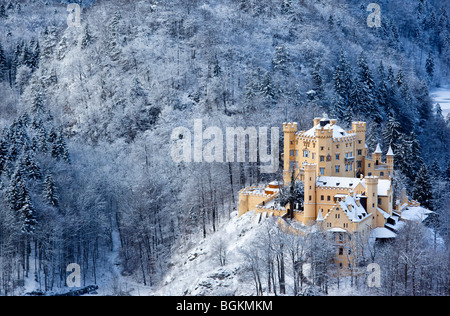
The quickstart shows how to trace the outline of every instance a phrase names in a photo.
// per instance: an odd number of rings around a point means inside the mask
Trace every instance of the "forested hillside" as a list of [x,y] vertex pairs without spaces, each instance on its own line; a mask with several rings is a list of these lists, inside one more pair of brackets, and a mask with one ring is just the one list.
[[281,167],[277,174],[262,174],[257,163],[175,163],[171,158],[172,132],[178,125],[193,130],[193,119],[202,119],[204,127],[281,127],[284,121],[298,121],[300,130],[310,128],[313,118],[325,112],[346,127],[354,120],[367,121],[367,142],[371,153],[379,142],[384,152],[392,145],[395,155],[395,189],[397,194],[404,188],[410,196],[440,214],[439,230],[447,237],[450,194],[450,122],[433,103],[428,92],[431,88],[450,83],[450,2],[437,0],[407,1],[378,0],[381,10],[381,27],[368,27],[367,1],[321,0],[200,0],[72,1],[81,5],[81,26],[68,23],[67,1],[24,1],[4,0],[0,8],[0,295],[20,294],[26,279],[33,278],[40,290],[49,291],[65,286],[67,264],[74,263],[81,265],[83,284],[97,283],[99,276],[110,272],[112,277],[127,276],[144,285],[156,286],[165,276],[174,246],[188,242],[192,235],[207,238],[226,222],[237,205],[237,193],[244,186],[281,178]]

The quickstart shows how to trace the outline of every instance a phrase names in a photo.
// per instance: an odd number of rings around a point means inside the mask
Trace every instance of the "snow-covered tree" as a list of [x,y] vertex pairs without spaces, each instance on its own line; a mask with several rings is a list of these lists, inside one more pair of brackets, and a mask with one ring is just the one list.
[[422,206],[431,210],[433,209],[433,205],[432,186],[430,178],[430,175],[428,171],[428,167],[424,164],[423,164],[417,174],[414,184],[412,194],[413,198],[417,200]]
[[56,186],[54,182],[54,180],[51,174],[47,174],[45,178],[43,185],[44,185],[43,190],[43,196],[46,202],[50,205],[54,206],[58,206],[58,196],[56,190]]

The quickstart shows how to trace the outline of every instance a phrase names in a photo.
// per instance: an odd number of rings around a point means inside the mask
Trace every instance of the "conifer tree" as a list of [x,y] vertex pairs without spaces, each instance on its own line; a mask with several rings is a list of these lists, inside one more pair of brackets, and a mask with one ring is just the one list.
[[395,153],[399,146],[400,136],[401,135],[400,128],[401,128],[400,124],[396,118],[394,114],[393,115],[389,117],[388,121],[385,128],[383,132],[383,136],[386,146],[387,147],[391,146]]
[[34,232],[37,221],[34,207],[33,206],[30,196],[27,193],[25,196],[24,202],[22,206],[19,211],[19,214],[23,221],[22,228],[22,232],[30,234]]
[[40,47],[39,42],[37,39],[33,39],[30,41],[29,50],[29,67],[34,71],[39,67],[40,55]]
[[334,82],[334,86],[335,94],[333,108],[333,113],[337,118],[338,120],[342,120],[349,124],[351,123],[351,118],[353,114],[351,108],[352,107],[351,100],[351,93],[353,89],[353,84],[352,80],[353,76],[351,67],[348,62],[342,49],[341,51],[340,57],[333,76]]
[[318,62],[314,67],[312,72],[312,76],[313,88],[316,93],[316,95],[319,100],[323,100],[325,96],[324,93],[325,93],[325,89],[322,77],[320,73],[320,65]]
[[424,207],[433,210],[433,203],[432,186],[427,166],[423,163],[420,169],[415,180],[412,193],[412,197],[420,203]]
[[44,112],[44,103],[43,98],[41,93],[37,92],[35,92],[31,103],[31,113],[35,114],[39,114]]
[[395,82],[398,88],[400,88],[405,82],[405,76],[402,69],[400,68],[397,73],[397,75],[395,79]]
[[34,159],[32,154],[30,150],[25,153],[25,156],[21,162],[20,165],[21,171],[22,169],[22,174],[33,180],[41,179],[42,177],[41,169],[37,163]]
[[25,186],[25,182],[22,175],[20,168],[16,168],[16,169],[10,180],[9,187],[8,185],[6,197],[9,205],[11,209],[15,211],[19,211],[22,207],[25,201],[25,198],[28,192]]
[[378,107],[376,103],[376,91],[374,79],[371,71],[367,63],[366,57],[362,51],[358,59],[358,79],[361,91],[359,92],[360,98],[360,102],[359,109],[361,113],[367,117],[370,117],[375,123],[380,124],[382,121],[382,117]]
[[421,147],[414,132],[411,132],[409,136],[410,146],[409,158],[410,164],[409,168],[413,171],[411,173],[413,179],[423,163],[424,163],[422,158]]
[[47,174],[44,181],[43,196],[45,201],[50,205],[54,206],[58,206],[58,197],[56,191],[56,187],[53,178],[51,174]]

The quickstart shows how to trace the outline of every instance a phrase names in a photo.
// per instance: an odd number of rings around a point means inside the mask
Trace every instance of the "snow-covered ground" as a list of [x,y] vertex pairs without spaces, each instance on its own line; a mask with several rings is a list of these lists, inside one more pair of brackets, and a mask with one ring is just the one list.
[[[230,220],[214,234],[205,239],[200,237],[196,240],[190,240],[187,245],[181,245],[172,258],[170,263],[171,267],[160,287],[156,289],[153,295],[221,295],[254,295],[253,283],[243,271],[244,260],[241,251],[256,241],[259,229],[263,229],[263,225],[257,222],[258,217],[254,216],[254,212],[250,212],[240,217],[237,216],[237,212],[233,212]],[[217,257],[219,244],[224,247],[226,255],[226,265],[221,266]]]
[[435,104],[439,103],[441,107],[444,118],[449,114],[450,114],[450,84],[443,86],[439,88],[432,89],[430,92],[430,96],[432,97],[433,101],[434,105]]

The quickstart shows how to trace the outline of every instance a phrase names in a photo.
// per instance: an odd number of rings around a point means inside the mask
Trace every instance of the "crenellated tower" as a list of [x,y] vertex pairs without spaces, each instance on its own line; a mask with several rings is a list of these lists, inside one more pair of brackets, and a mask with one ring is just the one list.
[[303,166],[304,170],[304,205],[303,220],[303,224],[307,225],[311,222],[315,221],[317,217],[316,212],[316,164],[306,164]]

